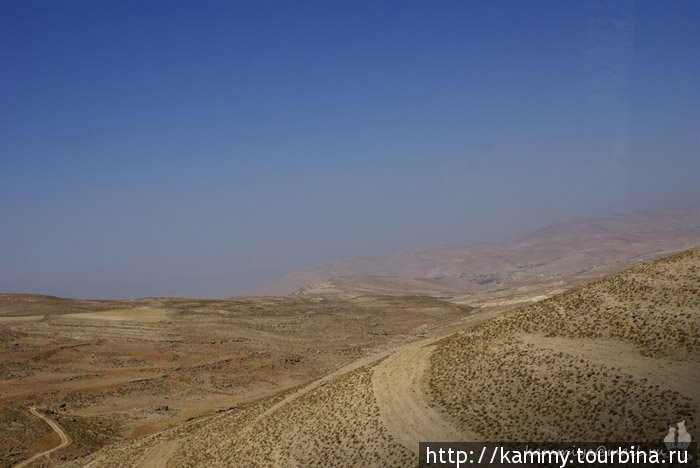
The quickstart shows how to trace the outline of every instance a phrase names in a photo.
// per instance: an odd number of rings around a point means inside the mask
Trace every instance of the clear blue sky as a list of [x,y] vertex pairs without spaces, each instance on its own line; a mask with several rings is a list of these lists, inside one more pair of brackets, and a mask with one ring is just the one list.
[[383,254],[410,247],[504,238],[553,222],[623,212],[698,204],[700,181],[700,1],[627,1],[263,2],[248,2],[118,1],[3,1],[0,7],[0,292],[37,293],[93,298],[130,298],[155,295],[227,295],[242,293],[274,281],[291,269],[347,256]]

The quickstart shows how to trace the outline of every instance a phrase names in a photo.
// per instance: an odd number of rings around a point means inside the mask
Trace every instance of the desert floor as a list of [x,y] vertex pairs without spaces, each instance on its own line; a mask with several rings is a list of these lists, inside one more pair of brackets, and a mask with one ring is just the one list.
[[[132,307],[160,309],[129,329],[113,304],[85,319],[79,311],[67,311],[67,317],[22,318],[4,330],[4,368],[14,376],[3,381],[3,423],[27,449],[5,462],[8,467],[61,442],[46,423],[28,412],[26,404],[36,404],[74,440],[70,445],[34,461],[32,466],[402,466],[416,464],[418,442],[436,440],[548,440],[553,441],[662,440],[670,427],[682,422],[697,441],[700,387],[700,323],[698,276],[700,250],[696,249],[636,267],[563,292],[505,297],[481,298],[477,308],[424,298],[368,297],[342,301],[250,298],[229,304],[207,304],[139,303]],[[118,354],[90,333],[105,337],[121,333],[118,341],[150,351],[142,361],[132,362],[133,354]],[[61,331],[61,320],[74,334],[70,343],[38,345],[40,340]],[[46,335],[36,336],[37,324],[46,324]],[[110,358],[121,364],[109,368]],[[74,380],[54,377],[71,374]],[[108,323],[123,324],[111,330]]]

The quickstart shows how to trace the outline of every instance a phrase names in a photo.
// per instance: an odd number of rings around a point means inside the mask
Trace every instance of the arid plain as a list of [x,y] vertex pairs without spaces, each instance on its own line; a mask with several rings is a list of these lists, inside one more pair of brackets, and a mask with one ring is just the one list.
[[379,297],[329,301],[295,298],[252,298],[222,301],[197,301],[170,299],[151,299],[117,302],[77,301],[46,297],[5,295],[0,297],[2,311],[0,385],[3,466],[10,466],[37,450],[52,446],[57,439],[46,424],[26,411],[29,405],[54,410],[53,418],[70,433],[74,443],[56,456],[64,459],[86,454],[116,440],[142,436],[211,411],[226,410],[303,384],[365,355],[368,351],[413,339],[439,325],[470,314],[471,307],[420,298]]
[[[87,301],[28,295],[0,294],[0,466],[414,466],[419,440],[662,440],[669,426],[682,421],[697,441],[700,386],[700,291],[698,287],[699,249],[672,255],[693,243],[694,224],[674,229],[651,228],[628,249],[620,245],[581,253],[581,244],[573,244],[574,259],[562,253],[555,259],[569,269],[579,259],[609,266],[516,281],[484,282],[475,275],[473,292],[453,296],[405,295],[406,278],[376,282],[381,290],[394,295],[358,295],[352,290],[324,295],[312,285],[289,297],[244,297],[221,300],[150,298],[131,301]],[[557,268],[541,260],[536,268]],[[399,280],[402,288],[383,290]],[[525,272],[533,262],[514,267]]]

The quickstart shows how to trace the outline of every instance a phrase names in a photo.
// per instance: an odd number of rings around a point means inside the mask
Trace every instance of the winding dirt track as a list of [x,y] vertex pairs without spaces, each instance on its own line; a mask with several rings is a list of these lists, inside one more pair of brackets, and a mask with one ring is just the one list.
[[[396,355],[418,348],[434,344],[435,342],[456,332],[483,322],[497,315],[497,310],[464,317],[451,323],[446,324],[440,329],[434,330],[432,336],[402,345],[393,345],[387,349],[381,350],[352,362],[312,382],[287,396],[258,416],[255,420],[259,420],[284,406],[289,404],[297,398],[333,379],[350,372],[360,367],[374,364],[377,361],[388,356],[394,358],[394,362],[406,362],[416,357],[408,357],[404,359]],[[398,378],[403,378],[403,382],[398,382],[398,386],[413,386],[421,383],[421,379],[410,378],[405,374],[399,374]],[[429,367],[429,357],[433,348],[432,346],[424,357],[423,366],[419,372],[421,377]],[[387,384],[391,385],[392,380],[390,378]]]
[[[275,412],[294,408],[295,400],[329,382],[365,365],[372,374],[372,390],[382,423],[392,437],[411,451],[417,451],[418,441],[480,441],[477,434],[462,432],[455,428],[449,418],[432,405],[426,381],[426,377],[430,366],[430,357],[438,340],[459,331],[487,320],[498,312],[497,311],[467,316],[431,332],[431,336],[405,344],[392,344],[369,355],[347,364],[330,373],[291,392],[282,399],[244,424],[253,427]],[[141,454],[136,466],[164,467],[180,447],[182,439],[161,441]],[[284,461],[280,451],[276,446],[272,451],[272,466],[289,466],[292,462],[289,454],[285,454]],[[83,466],[90,467],[105,463],[110,454],[104,453]],[[217,444],[221,449],[230,444],[230,440],[224,439]]]
[[38,453],[26,460],[14,466],[13,468],[23,468],[31,463],[40,457],[47,456],[54,452],[67,446],[73,441],[71,439],[57,423],[46,417],[38,412],[35,407],[31,407],[29,411],[37,417],[41,419],[51,427],[58,435],[61,441],[59,445],[43,452]]
[[407,346],[389,356],[375,367],[372,378],[374,393],[382,421],[391,435],[409,450],[417,451],[419,442],[436,441],[476,441],[481,440],[476,433],[465,433],[459,430],[437,409],[433,406],[429,396],[426,378],[430,363],[430,356],[435,346],[422,341]]
[[458,327],[447,327],[430,337],[388,349],[355,361],[313,382],[294,392],[268,409],[257,417],[256,422],[271,413],[291,404],[297,398],[327,382],[362,366],[373,365],[372,386],[376,402],[379,407],[381,420],[391,435],[408,449],[417,451],[419,442],[430,441],[479,441],[483,439],[476,433],[459,431],[437,408],[433,407],[429,396],[426,378],[430,365],[430,357],[438,340],[459,330],[481,323],[494,316],[498,312],[491,312],[471,316],[460,319]]

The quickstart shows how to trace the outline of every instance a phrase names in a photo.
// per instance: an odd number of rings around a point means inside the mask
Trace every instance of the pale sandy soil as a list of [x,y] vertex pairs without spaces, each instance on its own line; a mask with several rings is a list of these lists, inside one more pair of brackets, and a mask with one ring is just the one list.
[[431,358],[430,392],[434,400],[461,429],[475,430],[489,440],[662,440],[669,426],[684,420],[689,432],[697,438],[700,409],[700,321],[698,277],[700,250],[694,250],[639,266],[536,303],[509,311],[491,321],[443,340]]
[[434,405],[430,398],[425,377],[430,364],[430,356],[434,348],[422,341],[409,346],[402,348],[389,356],[375,367],[372,377],[373,391],[380,410],[381,420],[389,433],[406,448],[417,453],[419,442],[432,441],[476,441],[481,440],[477,434],[462,431]]
[[176,453],[182,442],[179,440],[168,440],[148,449],[139,463],[140,466],[152,468],[166,468],[168,462]]
[[[219,416],[185,424],[152,436],[105,449],[79,462],[94,467],[116,465],[138,467],[146,457],[152,463],[154,454],[160,456],[161,466],[265,466],[274,467],[358,465],[371,467],[405,466],[413,463],[418,440],[464,440],[465,435],[475,439],[469,432],[456,431],[444,414],[430,406],[425,377],[433,342],[459,329],[481,323],[493,317],[495,313],[481,313],[457,320],[441,328],[425,331],[432,336],[404,345],[392,346],[349,364],[309,384],[288,392],[278,398],[267,399],[248,407],[223,413]],[[171,441],[182,441],[175,454],[170,451]],[[404,425],[410,426],[410,433],[403,430]]]
[[88,319],[97,320],[120,321],[128,321],[143,322],[147,323],[164,321],[168,319],[166,310],[147,307],[140,307],[139,308],[112,310],[93,312],[88,312],[73,314],[64,314],[62,318],[67,319]]
[[[9,467],[53,445],[42,424],[32,423],[26,408],[32,405],[52,410],[75,443],[51,454],[51,463],[83,456],[107,444],[125,439],[140,439],[213,412],[241,407],[301,387],[347,364],[362,365],[357,361],[428,333],[436,327],[473,313],[471,308],[422,298],[359,298],[347,301],[320,301],[290,298],[248,298],[221,301],[153,298],[136,301],[75,301],[42,296],[0,295],[0,311],[6,319],[0,327],[0,467]],[[30,431],[22,425],[33,424]]]
[[[647,264],[532,304],[506,310],[509,305],[500,304],[482,313],[471,313],[432,325],[414,321],[409,332],[375,346],[372,351],[325,372],[325,376],[242,402],[224,411],[187,420],[149,435],[106,445],[98,451],[61,465],[72,467],[93,466],[219,467],[224,466],[306,467],[349,466],[382,467],[415,465],[420,440],[662,440],[669,426],[684,419],[690,432],[696,434],[700,383],[700,313],[697,300],[700,251],[696,250]],[[346,332],[346,327],[316,330],[334,339]],[[382,336],[384,325],[363,327],[364,331]],[[438,316],[446,311],[424,304],[423,312]],[[201,360],[205,376],[219,360]],[[379,311],[374,308],[357,320],[372,321]],[[276,322],[282,328],[291,327],[295,322]],[[401,323],[401,313],[391,319]]]
[[604,338],[594,339],[586,339],[567,337],[547,336],[531,334],[523,334],[518,337],[526,346],[530,345],[540,349],[557,352],[565,352],[577,358],[595,362],[613,362],[620,372],[648,380],[651,384],[666,388],[669,391],[678,391],[687,395],[692,395],[700,389],[700,366],[695,366],[684,360],[682,361],[665,358],[654,358],[641,355],[638,349],[630,343],[618,340]]

